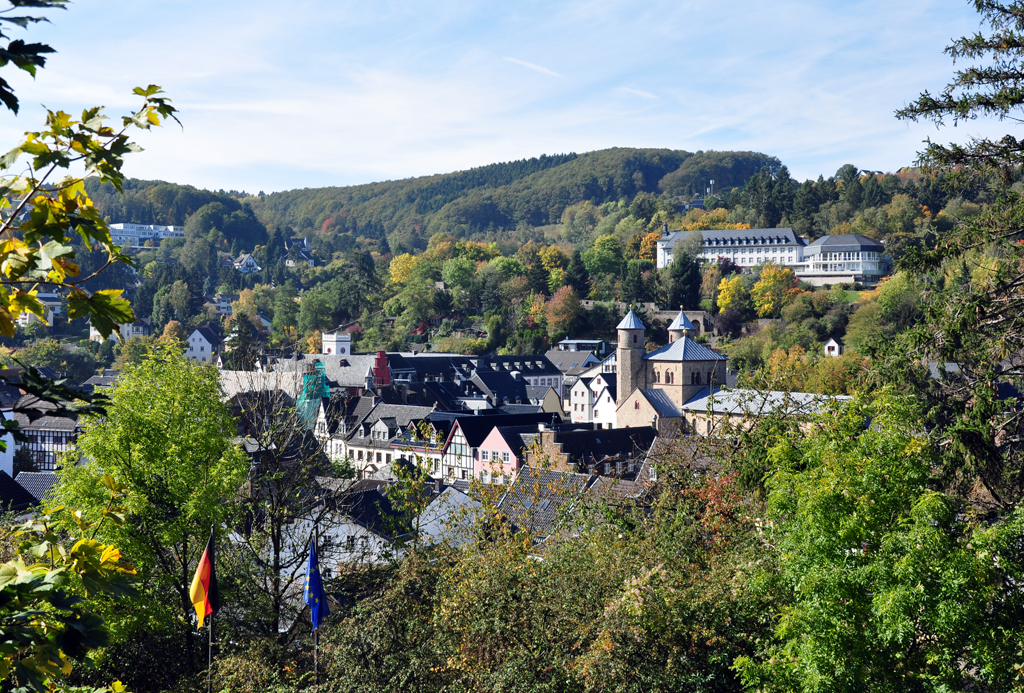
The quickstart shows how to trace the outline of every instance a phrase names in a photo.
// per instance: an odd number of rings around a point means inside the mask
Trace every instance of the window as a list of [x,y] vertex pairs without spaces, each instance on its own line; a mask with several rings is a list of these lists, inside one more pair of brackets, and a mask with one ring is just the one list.
[[467,478],[467,472],[464,468],[462,471],[461,469],[461,478],[462,480],[466,480]]
[[480,481],[486,483],[487,481],[487,471],[483,470],[482,469],[479,473],[479,477]]
[[385,456],[386,460],[385,458],[386,463],[390,463],[391,461],[391,454],[386,454]]
[[604,474],[607,475],[611,473],[611,464],[609,463],[605,463],[604,466]]
[[447,467],[447,476],[449,477],[453,477],[454,475],[454,468],[452,467]]
[[634,401],[634,408],[635,410],[639,410],[640,409],[640,405],[639,400],[635,400],[637,401]]
[[503,463],[508,463],[510,460],[510,453],[508,452],[502,452],[501,454],[501,458]]
[[488,461],[489,459],[489,450],[481,450],[480,452],[480,456],[482,461]]
[[357,459],[362,462],[364,455],[364,451],[362,450],[358,450],[357,453]]
[[380,463],[382,460],[382,453],[378,452],[376,454],[376,462]]
[[345,544],[346,550],[351,551],[355,549],[355,536],[347,536]]

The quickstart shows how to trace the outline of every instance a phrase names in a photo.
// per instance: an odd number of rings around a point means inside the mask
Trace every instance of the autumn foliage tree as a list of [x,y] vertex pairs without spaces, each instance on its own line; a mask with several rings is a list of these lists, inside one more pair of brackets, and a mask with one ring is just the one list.
[[582,304],[574,288],[570,286],[563,286],[554,295],[546,307],[546,312],[548,331],[554,341],[572,333],[580,323],[583,310]]
[[791,269],[769,264],[763,267],[760,278],[751,289],[751,295],[757,315],[761,317],[774,317],[801,292],[797,284],[797,278]]

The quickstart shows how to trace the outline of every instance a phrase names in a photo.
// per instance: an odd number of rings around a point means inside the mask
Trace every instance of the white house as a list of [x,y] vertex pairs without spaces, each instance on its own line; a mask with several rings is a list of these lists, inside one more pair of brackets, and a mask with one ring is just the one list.
[[232,263],[235,270],[241,273],[246,274],[260,271],[261,269],[251,254],[246,253],[241,255]]
[[844,346],[840,342],[833,338],[831,338],[824,344],[824,352],[826,356],[833,357],[838,357],[844,353]]
[[601,423],[603,428],[613,428],[615,423],[616,397],[616,382],[614,378],[604,374],[599,374],[591,378],[580,378],[574,385],[570,394],[569,411],[570,423],[587,423],[596,422]]
[[209,326],[201,326],[194,330],[187,339],[185,354],[190,360],[202,363],[209,363],[216,360],[216,355],[222,351],[223,341],[214,329]]

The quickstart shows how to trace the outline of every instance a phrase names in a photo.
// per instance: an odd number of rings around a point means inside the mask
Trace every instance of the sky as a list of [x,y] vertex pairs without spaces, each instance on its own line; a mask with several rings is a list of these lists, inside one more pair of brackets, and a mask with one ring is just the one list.
[[1009,123],[975,121],[957,128],[900,122],[892,114],[924,90],[941,91],[955,68],[943,51],[953,38],[977,31],[980,20],[966,0],[779,0],[661,1],[584,0],[496,2],[492,0],[373,1],[327,0],[174,0],[74,0],[66,11],[48,11],[52,23],[12,32],[12,37],[49,43],[58,51],[34,79],[8,67],[4,72],[23,104],[20,115],[0,112],[0,138],[12,145],[24,131],[41,127],[45,106],[72,112],[98,104],[117,117],[137,105],[134,86],[158,84],[170,95],[183,121],[137,137],[145,152],[128,157],[126,174],[213,189],[259,191],[355,184],[453,171],[545,154],[589,151],[618,146],[703,150],[752,150],[778,156],[797,180],[832,174],[846,162],[870,170],[894,171],[913,162],[926,137],[946,141],[1008,131]]

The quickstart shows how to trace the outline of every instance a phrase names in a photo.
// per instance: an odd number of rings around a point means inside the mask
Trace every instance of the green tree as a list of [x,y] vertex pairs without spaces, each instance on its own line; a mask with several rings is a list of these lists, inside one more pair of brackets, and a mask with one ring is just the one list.
[[662,272],[666,286],[666,296],[667,306],[673,310],[681,307],[687,310],[696,310],[700,308],[700,301],[702,277],[700,264],[694,256],[685,252],[677,252],[671,264]]
[[55,339],[44,339],[17,351],[16,357],[26,366],[43,367],[48,367],[77,383],[81,382],[96,374],[97,368],[97,362],[90,352],[77,346],[67,349]]
[[584,263],[582,255],[579,250],[574,250],[569,262],[564,279],[565,284],[574,288],[580,297],[586,297],[590,295],[589,273]]
[[621,241],[616,236],[606,235],[597,238],[592,248],[582,255],[583,261],[590,276],[607,275],[619,276],[622,272],[625,262]]
[[145,590],[149,597],[147,608],[125,611],[113,610],[129,632],[138,627],[180,635],[191,660],[192,607],[188,592],[194,567],[209,535],[211,525],[220,525],[231,515],[234,498],[249,466],[245,456],[232,442],[238,430],[223,403],[217,369],[188,361],[179,348],[170,345],[154,347],[142,361],[125,366],[111,391],[106,416],[87,418],[76,448],[87,462],[80,465],[66,465],[59,471],[60,483],[54,487],[55,502],[82,509],[85,518],[101,518],[107,499],[97,491],[99,481],[108,477],[131,491],[125,502],[127,516],[124,526],[102,525],[96,538],[117,543],[140,569]]
[[920,432],[921,413],[909,398],[897,397],[888,389],[869,405],[857,404],[833,417],[803,442],[782,438],[768,452],[776,468],[767,478],[769,529],[764,541],[770,553],[761,563],[755,580],[779,581],[791,594],[776,623],[775,638],[767,641],[756,657],[741,657],[736,663],[747,687],[767,691],[800,691],[1011,690],[1021,645],[1024,603],[1015,586],[1024,577],[1015,544],[1024,524],[1019,514],[996,526],[978,522],[957,499],[931,487],[939,452]]

